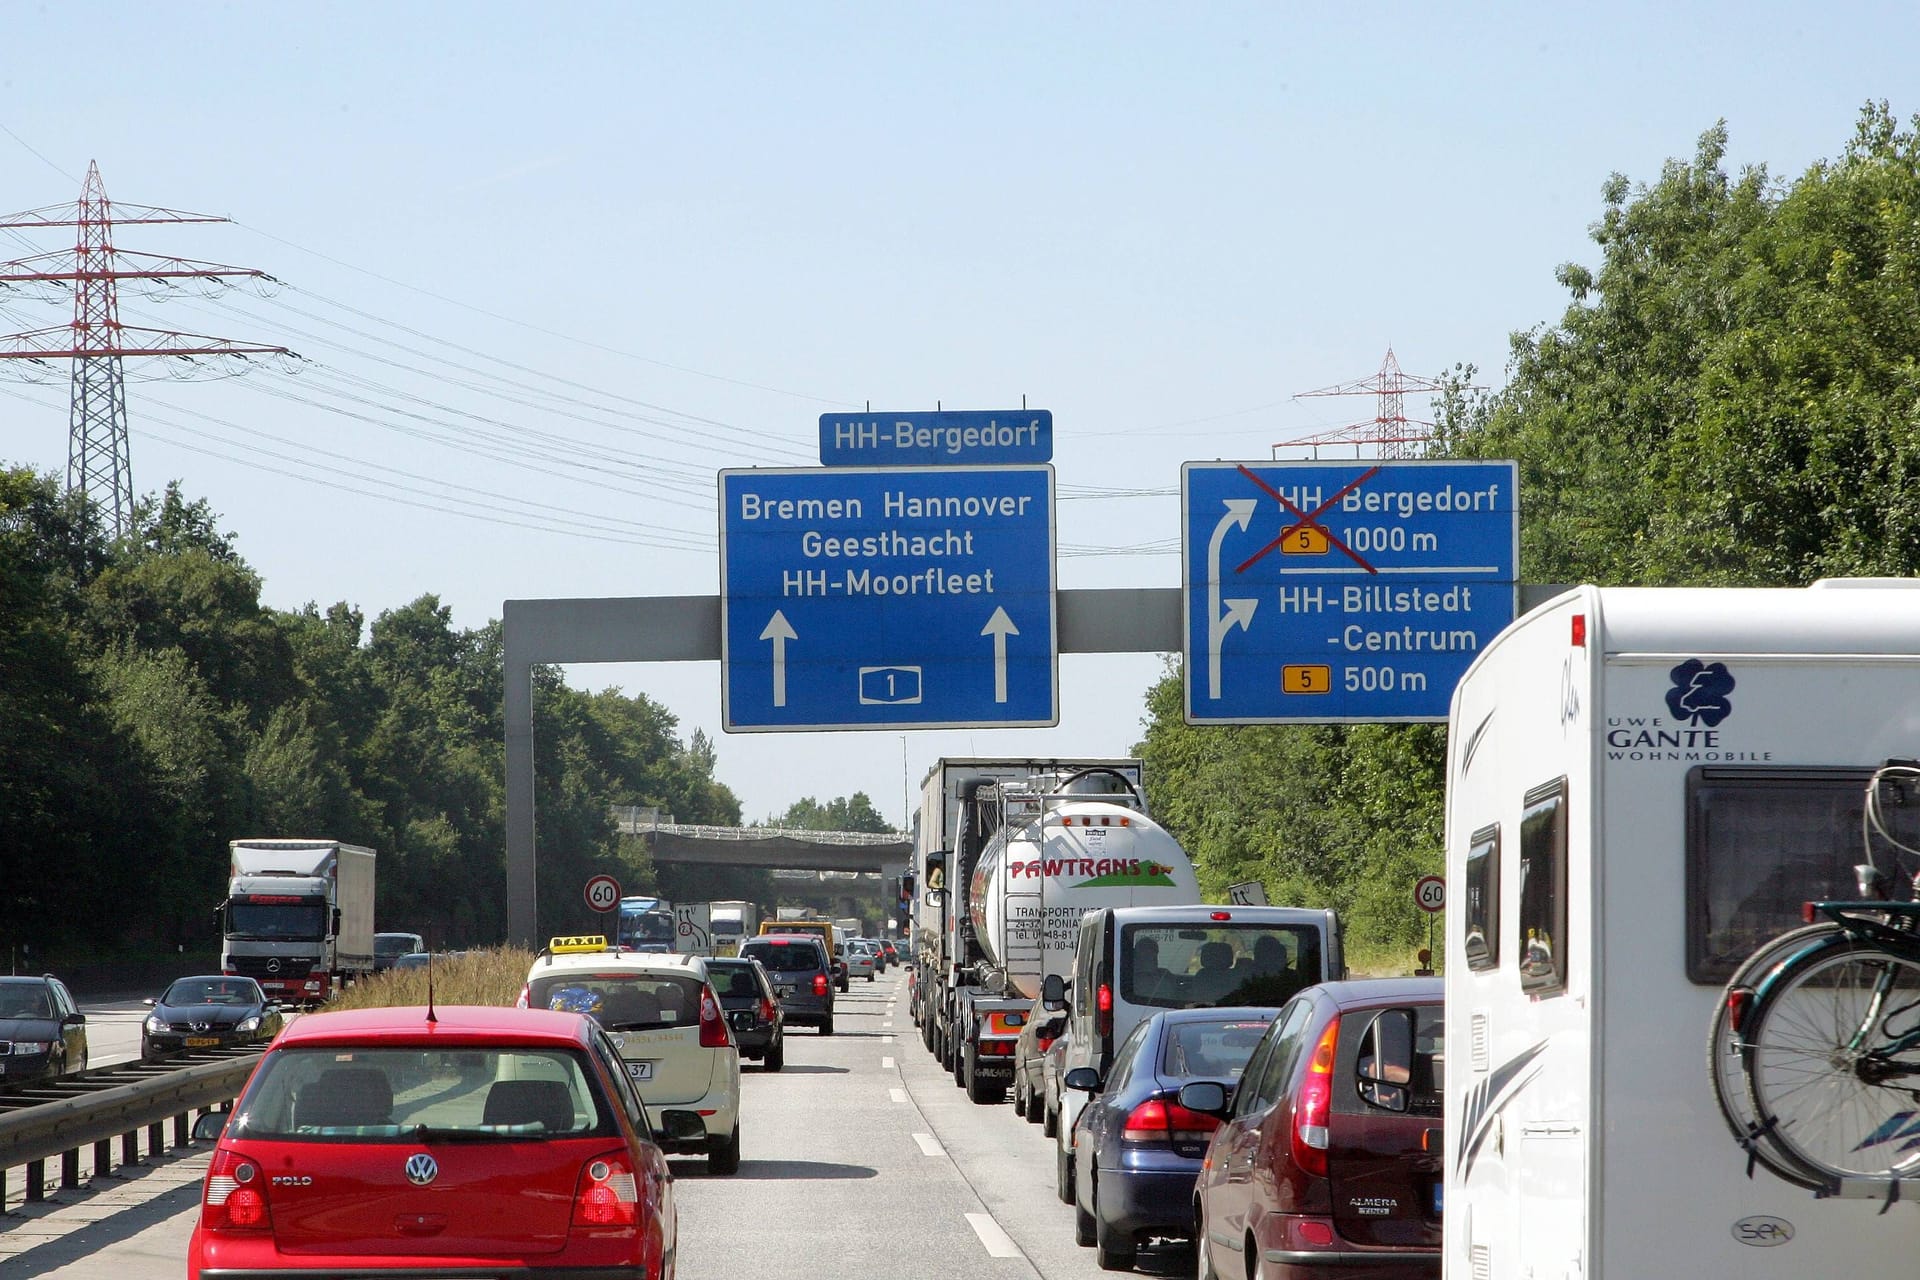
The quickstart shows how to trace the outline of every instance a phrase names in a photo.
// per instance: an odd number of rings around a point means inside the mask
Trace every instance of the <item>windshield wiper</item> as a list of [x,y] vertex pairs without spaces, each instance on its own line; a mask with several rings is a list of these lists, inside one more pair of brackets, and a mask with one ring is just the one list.
[[431,1127],[425,1124],[418,1124],[411,1129],[415,1140],[423,1143],[432,1142],[483,1142],[511,1140],[525,1135],[488,1129],[448,1128]]

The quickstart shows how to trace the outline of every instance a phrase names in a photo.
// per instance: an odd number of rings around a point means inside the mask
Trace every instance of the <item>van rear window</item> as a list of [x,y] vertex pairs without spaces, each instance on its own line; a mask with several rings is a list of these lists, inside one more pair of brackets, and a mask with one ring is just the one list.
[[[1687,780],[1687,974],[1695,984],[1723,985],[1742,961],[1774,937],[1800,925],[1803,901],[1857,897],[1853,866],[1863,860],[1862,825],[1865,786],[1873,771],[1867,768],[1694,767]],[[1920,811],[1887,807],[1882,815],[1903,844],[1920,844]],[[1882,853],[1882,868],[1892,864]]]
[[1282,1005],[1298,991],[1323,980],[1324,968],[1319,930],[1309,925],[1220,924],[1203,927],[1168,924],[1129,924],[1122,929],[1119,957],[1121,996],[1136,1005],[1169,1008],[1211,1006]]

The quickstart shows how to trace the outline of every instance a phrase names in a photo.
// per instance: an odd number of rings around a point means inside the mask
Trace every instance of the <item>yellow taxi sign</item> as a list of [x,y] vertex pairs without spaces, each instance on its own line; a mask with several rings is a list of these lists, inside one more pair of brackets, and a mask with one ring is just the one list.
[[606,937],[602,935],[575,935],[571,936],[555,936],[550,939],[548,950],[552,954],[577,953],[606,950],[608,945]]

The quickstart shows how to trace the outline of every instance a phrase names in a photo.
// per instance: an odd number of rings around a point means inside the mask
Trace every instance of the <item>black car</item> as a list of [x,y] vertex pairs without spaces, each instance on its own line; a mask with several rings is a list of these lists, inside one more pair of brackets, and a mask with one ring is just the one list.
[[816,1026],[822,1035],[833,1034],[835,972],[824,942],[815,936],[804,934],[772,934],[748,939],[741,945],[739,958],[758,961],[769,977],[787,1023]]
[[172,1052],[268,1042],[282,1029],[283,1019],[279,1004],[270,1001],[254,978],[218,974],[186,977],[175,980],[160,997],[143,1002],[152,1008],[142,1025],[141,1058],[152,1062]]
[[63,982],[50,975],[36,976],[0,976],[0,1087],[51,1078],[85,1069],[88,1053],[86,1021]]
[[1099,1266],[1107,1270],[1131,1269],[1139,1243],[1146,1238],[1192,1235],[1195,1186],[1218,1116],[1188,1110],[1177,1099],[1182,1086],[1199,1079],[1234,1086],[1279,1009],[1270,1007],[1218,1007],[1162,1011],[1138,1024],[1117,1050],[1104,1080],[1094,1067],[1076,1067],[1065,1075],[1064,1085],[1092,1093],[1076,1121],[1073,1145],[1082,1174],[1075,1179],[1075,1231],[1078,1244],[1097,1246]]
[[776,995],[770,978],[756,959],[736,958],[711,958],[707,962],[710,983],[718,994],[742,1058],[761,1062],[765,1071],[780,1071],[784,1061],[784,1011]]

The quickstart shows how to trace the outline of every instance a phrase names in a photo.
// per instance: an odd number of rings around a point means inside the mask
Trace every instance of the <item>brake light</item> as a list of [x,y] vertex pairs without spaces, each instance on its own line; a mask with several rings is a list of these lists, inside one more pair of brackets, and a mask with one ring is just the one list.
[[1151,1098],[1135,1107],[1125,1119],[1122,1134],[1122,1142],[1185,1145],[1204,1144],[1219,1122],[1215,1117],[1194,1111],[1160,1098]]
[[817,996],[825,996],[829,994],[829,982],[825,974],[816,973],[813,979],[813,993]]
[[763,996],[760,1002],[759,1013],[760,1019],[765,1022],[770,1022],[774,1021],[776,1014],[775,1002]]
[[1338,1020],[1329,1024],[1316,1046],[1295,1102],[1290,1154],[1295,1165],[1311,1176],[1325,1177],[1328,1170],[1327,1150],[1330,1143],[1329,1131],[1333,1068],[1337,1048]]
[[1818,913],[1814,901],[1803,901],[1801,909],[1801,915],[1804,923],[1811,924],[1816,922]]
[[1214,921],[1231,921],[1231,913],[1224,911],[1214,911],[1209,913],[1209,918]]
[[1102,982],[1096,990],[1096,1030],[1100,1036],[1111,1036],[1113,1028],[1113,993],[1110,985]]
[[203,1197],[202,1227],[211,1230],[259,1230],[268,1228],[265,1183],[258,1164],[227,1149],[217,1149],[209,1166]]
[[702,989],[700,1009],[699,1046],[709,1048],[729,1047],[733,1045],[731,1034],[721,1010],[720,1004],[711,987],[707,986]]
[[1043,1036],[1036,1036],[1037,1052],[1045,1053],[1051,1046],[1057,1037]]
[[636,1178],[624,1151],[614,1151],[588,1161],[581,1173],[575,1196],[572,1223],[577,1227],[630,1226],[638,1221],[638,1199]]
[[979,1042],[977,1051],[980,1055],[991,1056],[1014,1056],[1016,1046],[1014,1042],[1001,1040],[984,1040]]
[[1570,639],[1573,647],[1585,647],[1586,641],[1586,617],[1582,614],[1571,615],[1571,630]]

